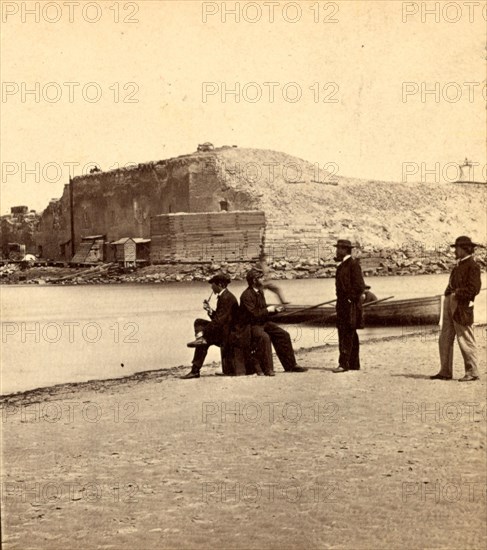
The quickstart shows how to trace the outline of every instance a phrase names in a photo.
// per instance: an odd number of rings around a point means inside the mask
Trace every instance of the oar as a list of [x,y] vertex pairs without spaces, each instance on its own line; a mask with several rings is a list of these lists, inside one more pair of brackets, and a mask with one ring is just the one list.
[[319,307],[322,306],[330,304],[336,301],[336,299],[333,299],[313,306],[307,307],[302,309],[281,314],[280,317],[283,317],[300,313],[302,312],[311,310]]
[[364,307],[386,301],[391,299],[395,297],[394,296],[390,296],[385,298],[376,300],[365,304],[363,304],[363,308]]

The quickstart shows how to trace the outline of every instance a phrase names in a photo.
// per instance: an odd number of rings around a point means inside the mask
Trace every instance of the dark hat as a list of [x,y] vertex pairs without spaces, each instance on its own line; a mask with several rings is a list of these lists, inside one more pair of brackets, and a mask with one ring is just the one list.
[[247,274],[247,276],[251,275],[257,277],[262,277],[264,274],[263,270],[261,268],[257,267],[252,267]]
[[339,239],[335,245],[333,246],[335,247],[344,246],[342,247],[354,248],[354,245],[352,245],[351,241],[346,239]]
[[471,241],[470,237],[466,236],[459,236],[455,241],[455,243],[449,246],[454,247],[458,246],[462,247],[466,246],[467,247],[471,247],[480,246],[480,245]]
[[246,279],[249,284],[254,280],[263,277],[264,274],[262,270],[254,267],[249,270],[246,275]]
[[208,280],[208,283],[212,284],[213,283],[224,286],[226,286],[231,282],[231,278],[225,273],[223,272],[219,272],[214,275]]

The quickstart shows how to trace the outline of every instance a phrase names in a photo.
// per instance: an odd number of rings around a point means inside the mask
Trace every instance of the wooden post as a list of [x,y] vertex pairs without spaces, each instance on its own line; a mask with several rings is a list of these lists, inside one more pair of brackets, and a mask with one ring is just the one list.
[[74,216],[74,209],[73,186],[73,182],[71,176],[69,178],[69,188],[70,210],[70,228],[71,250],[71,258],[73,258],[75,254],[75,239]]

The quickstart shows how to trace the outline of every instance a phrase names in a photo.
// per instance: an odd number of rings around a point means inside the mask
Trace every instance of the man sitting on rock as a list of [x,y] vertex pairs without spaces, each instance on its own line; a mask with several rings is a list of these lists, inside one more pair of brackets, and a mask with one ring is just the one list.
[[265,299],[263,291],[263,272],[254,268],[248,272],[246,276],[248,287],[241,295],[240,304],[241,322],[250,324],[252,344],[256,349],[256,354],[261,368],[266,376],[275,376],[273,367],[272,346],[274,346],[277,355],[283,367],[286,372],[304,372],[308,369],[297,365],[289,333],[270,320],[270,314],[282,310],[282,306],[267,305]]
[[211,320],[197,318],[194,323],[194,327],[196,339],[188,344],[188,347],[195,348],[191,371],[181,378],[186,379],[198,378],[209,348],[212,344],[221,347],[227,343],[231,332],[237,321],[239,308],[237,298],[226,288],[231,281],[227,274],[220,272],[215,275],[208,281],[211,285],[213,293],[217,296],[217,306],[215,311],[210,306],[208,300],[204,300],[204,308],[207,312]]

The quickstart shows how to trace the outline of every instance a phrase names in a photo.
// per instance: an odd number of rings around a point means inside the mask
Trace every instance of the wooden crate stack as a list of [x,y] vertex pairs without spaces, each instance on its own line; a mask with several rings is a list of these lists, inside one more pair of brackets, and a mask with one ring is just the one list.
[[151,218],[151,263],[180,262],[233,261],[252,261],[258,258],[261,249],[265,224],[265,214],[261,211],[237,211],[227,212],[163,214]]

